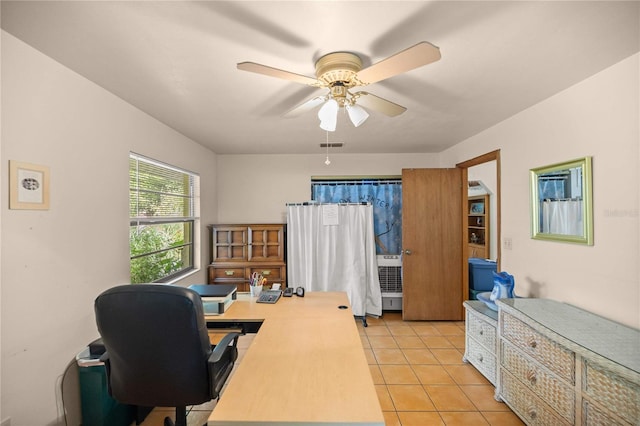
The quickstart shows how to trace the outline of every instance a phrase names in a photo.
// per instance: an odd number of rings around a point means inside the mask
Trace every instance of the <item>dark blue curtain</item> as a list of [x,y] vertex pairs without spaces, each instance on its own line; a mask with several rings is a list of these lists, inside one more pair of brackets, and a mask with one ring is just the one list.
[[401,180],[383,181],[374,181],[365,180],[361,181],[352,181],[312,182],[312,199],[321,203],[349,203],[368,202],[373,205],[373,213],[376,250],[376,254],[400,254],[402,245],[401,241],[402,231],[401,225],[402,191]]

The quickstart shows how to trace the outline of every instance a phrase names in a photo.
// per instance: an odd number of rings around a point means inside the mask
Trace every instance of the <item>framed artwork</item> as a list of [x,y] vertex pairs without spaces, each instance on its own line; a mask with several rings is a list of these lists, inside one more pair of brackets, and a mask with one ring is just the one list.
[[10,177],[9,179],[10,187],[9,209],[38,210],[49,210],[49,167],[21,162],[13,161],[9,161]]
[[593,245],[594,225],[593,220],[592,185],[592,157],[583,157],[577,159],[537,168],[530,170],[531,216],[531,235],[533,239],[572,243],[588,245]]
[[470,214],[484,214],[484,203],[480,202],[476,203],[471,203],[470,208]]

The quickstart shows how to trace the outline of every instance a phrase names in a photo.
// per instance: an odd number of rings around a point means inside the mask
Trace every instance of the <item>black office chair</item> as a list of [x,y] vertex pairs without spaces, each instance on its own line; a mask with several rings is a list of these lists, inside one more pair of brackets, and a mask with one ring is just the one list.
[[[98,329],[107,351],[101,358],[106,367],[109,394],[121,403],[147,407],[163,406],[176,408],[176,426],[186,426],[186,406],[201,404],[218,398],[237,358],[237,347],[238,333],[229,333],[213,348],[210,343],[200,296],[194,291],[183,287],[159,284],[134,284],[114,287],[100,294],[95,301],[95,312]],[[168,416],[164,422],[165,426],[174,425]]]

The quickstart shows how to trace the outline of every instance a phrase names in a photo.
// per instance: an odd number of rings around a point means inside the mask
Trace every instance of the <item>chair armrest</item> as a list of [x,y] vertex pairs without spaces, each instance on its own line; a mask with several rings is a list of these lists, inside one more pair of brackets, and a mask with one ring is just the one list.
[[112,390],[110,378],[111,372],[110,360],[109,353],[106,351],[100,356],[99,361],[103,363],[105,368],[105,371],[107,379],[107,390],[109,395],[112,396]]
[[225,335],[215,346],[208,360],[209,364],[216,363],[220,361],[227,347],[233,339],[233,343],[232,347],[235,348],[237,347],[237,342],[240,334],[236,332],[232,332]]
[[[213,400],[219,398],[221,390],[233,368],[234,363],[238,356],[237,345],[238,338],[240,333],[232,332],[225,335],[215,347],[208,359],[209,381],[210,396]],[[232,345],[229,344],[233,341]]]

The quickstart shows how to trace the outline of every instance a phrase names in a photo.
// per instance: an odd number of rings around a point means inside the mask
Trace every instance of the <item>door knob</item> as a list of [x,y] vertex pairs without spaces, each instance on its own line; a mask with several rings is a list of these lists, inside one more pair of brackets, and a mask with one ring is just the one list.
[[409,255],[413,254],[412,253],[412,251],[407,249],[408,250],[404,250],[404,254]]

